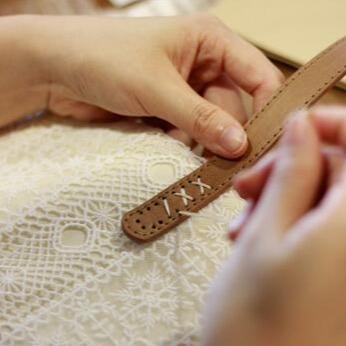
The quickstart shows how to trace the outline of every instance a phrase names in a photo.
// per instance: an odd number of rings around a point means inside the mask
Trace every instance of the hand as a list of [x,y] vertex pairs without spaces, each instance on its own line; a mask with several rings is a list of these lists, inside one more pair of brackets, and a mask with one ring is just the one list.
[[110,113],[129,116],[157,116],[182,130],[213,152],[226,157],[237,157],[244,153],[247,145],[246,136],[241,124],[247,119],[239,93],[240,88],[254,96],[254,110],[258,111],[282,81],[282,75],[261,52],[241,39],[218,20],[204,14],[191,17],[181,17],[141,19],[119,19],[100,17],[34,17],[30,30],[37,39],[37,46],[42,47],[39,54],[41,69],[50,87],[48,108],[58,114],[85,120],[102,119]]
[[236,181],[236,186],[242,196],[252,200],[252,206],[236,227],[240,234],[235,250],[218,277],[211,292],[208,306],[205,313],[205,344],[214,346],[227,345],[255,346],[270,345],[290,345],[337,346],[346,344],[345,318],[346,314],[346,276],[345,272],[346,250],[346,216],[345,212],[346,198],[346,108],[325,107],[308,111],[308,117],[300,114],[291,121],[280,145],[274,154],[270,154]]

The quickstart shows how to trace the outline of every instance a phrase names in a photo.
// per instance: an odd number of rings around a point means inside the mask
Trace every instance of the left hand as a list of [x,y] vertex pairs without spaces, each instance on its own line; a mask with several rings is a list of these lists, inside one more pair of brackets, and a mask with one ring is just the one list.
[[[247,117],[239,94],[241,88],[254,97],[254,111],[258,110],[281,84],[283,77],[276,67],[257,49],[243,40],[217,19],[206,15],[183,17],[132,19],[122,19],[107,17],[67,16],[32,16],[14,19],[13,29],[20,38],[19,42],[27,46],[20,51],[26,53],[18,61],[29,60],[28,70],[40,72],[33,79],[36,84],[41,80],[47,87],[48,108],[58,115],[71,116],[83,120],[91,120],[108,118],[115,114],[129,116],[158,117],[183,131],[214,153],[231,158],[243,155],[247,145],[246,135],[241,125]],[[35,53],[34,59],[28,59],[28,53]]]

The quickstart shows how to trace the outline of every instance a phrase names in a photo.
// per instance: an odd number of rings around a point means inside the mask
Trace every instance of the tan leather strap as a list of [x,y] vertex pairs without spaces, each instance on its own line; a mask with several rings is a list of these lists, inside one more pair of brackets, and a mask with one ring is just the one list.
[[124,215],[122,222],[124,232],[134,240],[143,242],[152,240],[162,235],[189,217],[189,213],[198,211],[216,198],[231,186],[234,175],[255,162],[260,157],[269,150],[281,135],[284,123],[292,112],[311,105],[317,101],[325,92],[346,74],[346,35],[298,70],[276,93],[260,112],[254,115],[252,119],[245,126],[250,145],[248,151],[241,159],[232,161],[216,157],[210,160],[193,172],[167,188],[145,203]]

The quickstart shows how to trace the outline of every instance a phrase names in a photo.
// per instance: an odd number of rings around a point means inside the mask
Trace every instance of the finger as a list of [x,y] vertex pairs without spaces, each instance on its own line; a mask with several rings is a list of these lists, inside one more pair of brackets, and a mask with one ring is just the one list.
[[252,213],[254,209],[254,205],[255,205],[253,201],[248,201],[248,203],[242,212],[231,221],[229,225],[228,232],[229,239],[232,241],[236,241],[237,239],[240,235],[247,222],[251,216]]
[[320,147],[316,131],[306,116],[296,115],[292,120],[287,127],[287,129],[279,148],[277,161],[266,187],[259,201],[253,216],[252,220],[263,225],[268,230],[281,231],[286,230],[314,205],[321,184],[322,174],[322,157],[320,153]]
[[346,218],[345,210],[346,200],[346,165],[344,161],[344,164],[333,184],[328,190],[319,206],[314,213],[316,218],[321,220],[321,224],[322,224],[328,229],[334,231],[341,230],[342,234],[346,234],[345,232]]
[[236,176],[233,182],[233,186],[241,197],[249,201],[247,206],[243,212],[233,221],[231,223],[229,227],[229,237],[231,241],[236,241],[251,218],[256,207],[258,201],[263,191],[272,172],[277,154],[276,151],[272,151],[264,157],[252,167]]
[[152,114],[160,114],[161,117],[187,133],[193,138],[213,152],[222,156],[230,158],[240,157],[246,150],[247,146],[247,141],[246,134],[241,125],[234,117],[219,107],[209,102],[196,93],[183,79],[172,66],[166,68],[164,78],[161,78],[162,83],[150,83],[150,89],[144,91],[148,93],[146,99],[150,101],[150,109]]
[[[256,163],[254,166],[238,174],[233,181],[233,186],[242,199],[251,199],[256,201],[260,196],[273,169],[277,156],[277,151],[273,150]],[[340,148],[332,147],[322,147],[321,153],[326,163],[326,175],[328,180],[327,185],[330,186],[340,173],[340,169],[342,168],[344,160],[344,152]]]
[[280,87],[284,80],[283,74],[270,61],[262,52],[232,32],[227,28],[224,33],[223,37],[223,41],[225,45],[225,50],[224,63],[225,71],[234,82],[254,97],[254,112],[259,111],[276,90]]
[[[299,244],[304,246],[306,250],[310,250],[316,253],[322,249],[325,257],[329,259],[336,259],[340,263],[340,259],[344,262],[345,257],[346,231],[345,233],[346,217],[345,211],[346,199],[346,165],[344,159],[344,164],[332,186],[328,188],[321,202],[296,224],[296,227],[287,235],[284,254],[291,253],[292,248]],[[306,247],[306,240],[309,244],[309,248]]]
[[346,107],[336,106],[320,106],[315,108],[314,108],[309,111],[311,117],[322,140],[331,144],[343,146],[341,147],[346,148]]
[[275,150],[266,155],[253,166],[249,169],[242,172],[236,176],[233,180],[233,186],[240,196],[244,199],[248,199],[257,200],[260,196],[272,171],[277,154]]
[[233,115],[241,124],[245,123],[247,119],[247,114],[244,106],[239,88],[226,76],[224,75],[217,80],[209,84],[205,89],[203,96],[206,99],[210,102],[218,106],[224,110],[228,113]]
[[248,204],[244,211],[234,220],[233,220],[229,226],[228,234],[231,241],[236,241],[251,218],[259,199],[273,169],[276,155],[276,152],[272,151],[259,161],[256,165],[236,176],[233,182],[233,186],[240,196],[244,199],[248,200]]
[[[236,176],[233,182],[233,186],[242,199],[251,200],[251,208],[247,208],[229,225],[229,235],[231,240],[235,241],[238,237],[252,214],[272,172],[277,156],[277,151],[272,151],[263,158],[254,166]],[[338,148],[326,147],[322,149],[321,155],[323,155],[326,166],[326,173],[325,175],[327,180],[323,189],[321,187],[321,196],[323,196],[323,190],[331,186],[338,180],[341,173],[341,170],[345,163],[345,154]]]
[[171,137],[185,144],[186,146],[191,147],[192,147],[194,142],[190,136],[185,132],[175,127],[167,131],[167,134]]
[[343,150],[339,147],[325,147],[322,152],[324,157],[325,157],[326,167],[326,176],[327,180],[326,183],[326,188],[330,187],[339,180],[340,174],[342,174],[342,170],[344,166],[345,162],[345,155]]
[[[254,210],[272,172],[277,156],[278,156],[276,151],[272,151],[262,159],[254,166],[236,177],[233,183],[234,188],[239,194],[243,198],[251,201],[242,213],[236,219],[232,221],[229,227],[229,236],[232,241],[235,241],[240,235],[247,222],[251,217]],[[339,180],[339,177],[345,164],[345,156],[343,151],[338,148],[332,147],[323,147],[321,153],[326,164],[326,179],[325,190]],[[321,188],[321,196],[323,196],[323,191]]]

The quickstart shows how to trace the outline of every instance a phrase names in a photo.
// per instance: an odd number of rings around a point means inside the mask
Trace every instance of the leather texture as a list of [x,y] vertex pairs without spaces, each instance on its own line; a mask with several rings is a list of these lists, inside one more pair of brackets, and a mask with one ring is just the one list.
[[239,160],[228,160],[217,157],[210,160],[193,172],[167,188],[145,203],[124,215],[122,221],[123,231],[132,239],[139,242],[145,242],[150,241],[164,234],[188,218],[190,213],[195,213],[210,203],[231,186],[233,177],[240,171],[251,165],[270,149],[282,134],[284,124],[293,112],[313,104],[330,88],[338,82],[346,73],[346,35],[317,56],[301,68],[285,82],[263,109],[252,117],[245,126],[249,141],[249,147],[247,153]]

